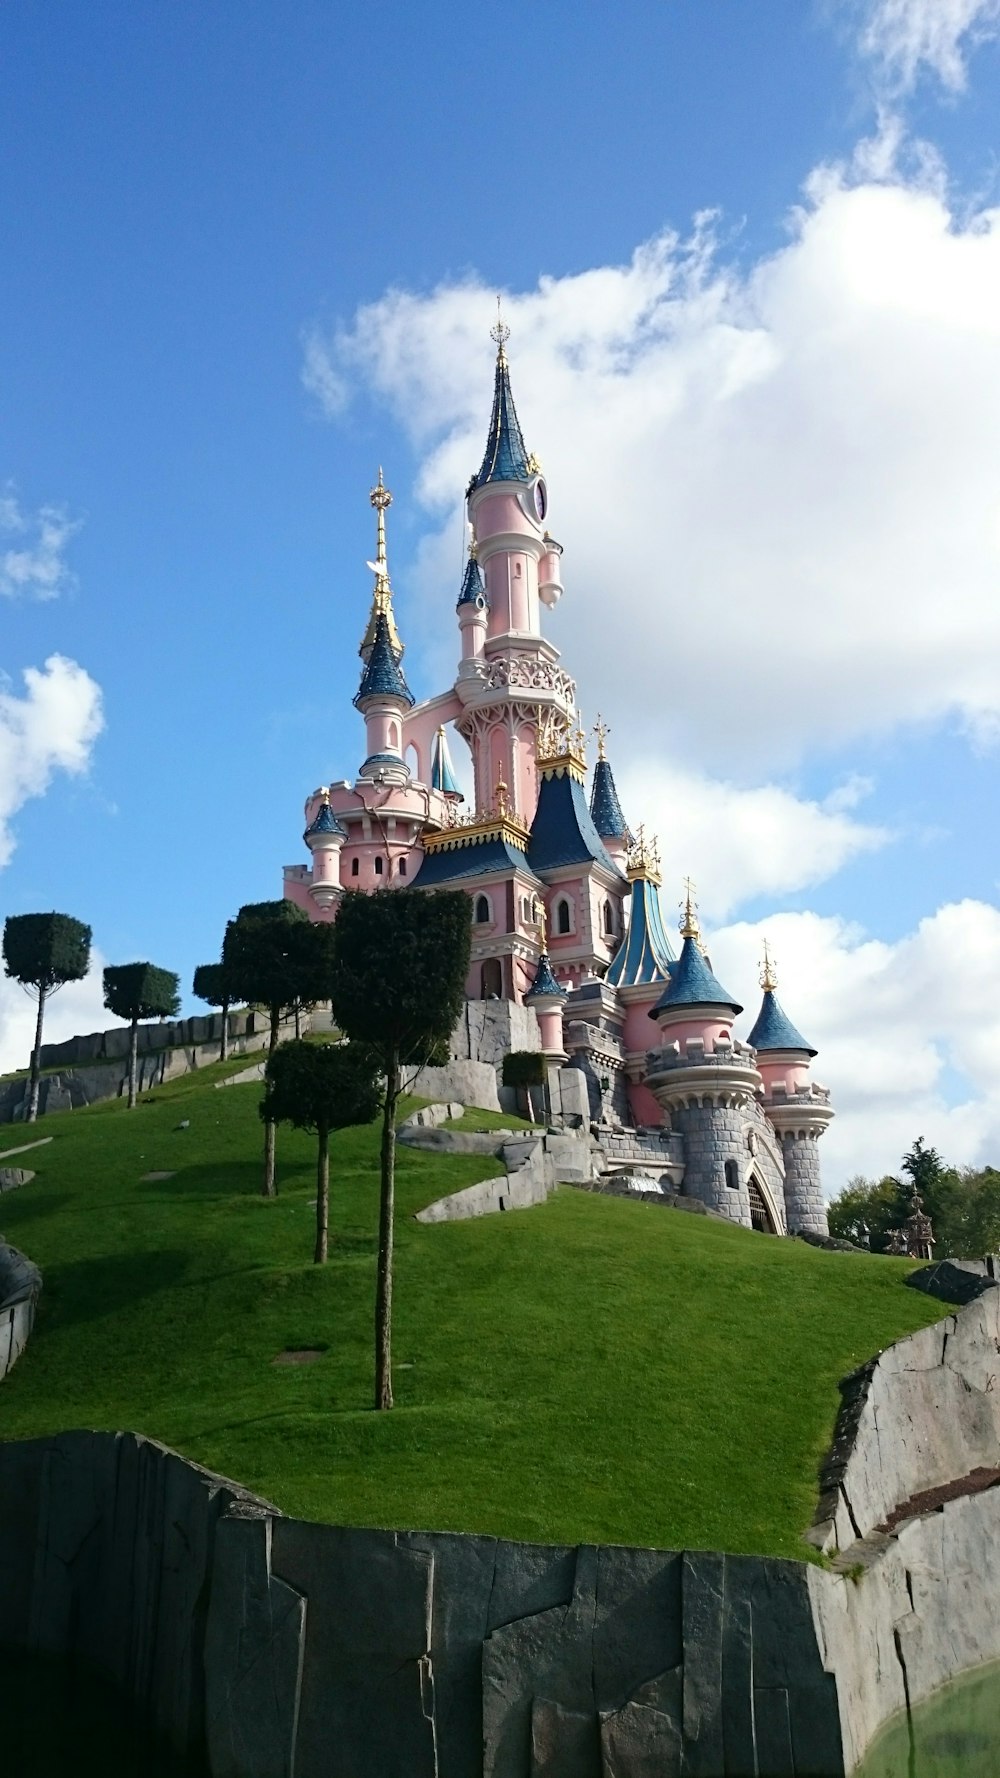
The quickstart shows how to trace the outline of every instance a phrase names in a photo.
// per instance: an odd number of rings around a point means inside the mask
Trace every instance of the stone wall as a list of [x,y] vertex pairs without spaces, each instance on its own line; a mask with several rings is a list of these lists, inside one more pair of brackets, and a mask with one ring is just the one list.
[[[707,1102],[674,1106],[671,1110],[671,1125],[683,1137],[685,1161],[684,1190],[718,1213],[744,1226],[750,1227],[750,1203],[745,1181],[747,1154],[745,1113],[741,1106],[723,1106]],[[728,1159],[736,1162],[739,1186],[731,1187],[726,1184],[725,1163]]]
[[[56,1044],[42,1044],[40,1064],[43,1069],[72,1068],[107,1060],[127,1060],[130,1031],[129,1026],[118,1026],[104,1031],[77,1036]],[[222,1014],[217,1013],[170,1021],[139,1024],[137,1033],[139,1054],[174,1048],[194,1048],[221,1042]],[[230,1040],[253,1035],[266,1036],[270,1027],[267,1014],[245,1009],[228,1014]]]
[[805,1134],[789,1131],[781,1137],[784,1171],[784,1197],[787,1223],[790,1234],[805,1231],[824,1235],[829,1233],[826,1203],[821,1182],[818,1132],[812,1131]]
[[16,1249],[0,1241],[0,1381],[11,1370],[27,1344],[33,1327],[36,1307],[42,1286],[41,1274],[33,1263]]

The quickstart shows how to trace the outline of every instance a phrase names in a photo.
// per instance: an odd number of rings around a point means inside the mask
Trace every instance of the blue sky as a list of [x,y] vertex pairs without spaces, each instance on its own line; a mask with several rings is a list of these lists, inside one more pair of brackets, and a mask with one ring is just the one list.
[[[11,0],[0,11],[0,508],[0,915],[55,905],[90,921],[103,961],[148,957],[190,979],[239,903],[280,893],[281,865],[300,859],[304,795],[361,762],[356,650],[370,593],[370,486],[381,461],[391,488],[390,558],[411,684],[426,695],[453,671],[461,492],[482,441],[490,400],[493,291],[505,292],[515,390],[529,445],[545,462],[568,591],[550,626],[591,717],[604,710],[628,815],[660,830],[668,911],[685,871],[697,875],[715,960],[752,1009],[761,936],[771,934],[787,1006],[815,1043],[842,1115],[826,1140],[828,1172],[881,1171],[919,1131],[959,1161],[1000,1160],[1000,939],[995,809],[1000,719],[1000,224],[1000,51],[996,0],[671,0],[606,8],[272,4],[63,7]],[[27,1008],[7,983],[0,992],[0,1063],[21,1061]],[[52,1032],[102,1023],[95,982],[54,1002]]]

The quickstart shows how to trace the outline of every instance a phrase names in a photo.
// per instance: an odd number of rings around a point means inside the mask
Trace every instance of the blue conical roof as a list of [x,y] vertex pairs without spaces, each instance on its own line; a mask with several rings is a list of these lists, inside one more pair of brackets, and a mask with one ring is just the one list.
[[668,983],[674,954],[663,927],[657,885],[647,878],[639,877],[633,881],[627,932],[607,971],[606,979],[612,987],[628,987],[657,982]]
[[537,874],[571,864],[599,863],[621,881],[622,874],[606,850],[590,815],[582,782],[569,768],[555,772],[543,771],[527,855],[532,868]]
[[352,702],[360,709],[365,699],[375,696],[394,696],[411,708],[415,701],[391,646],[386,615],[380,611],[377,617],[371,651],[364,669],[358,692]]
[[590,809],[595,828],[602,839],[613,839],[628,840],[629,834],[618,796],[610,764],[606,758],[600,758],[595,767],[591,794]]
[[548,953],[543,950],[540,955],[534,979],[532,985],[525,995],[526,1001],[543,996],[552,995],[566,996],[566,989],[559,984],[552,971]]
[[488,610],[489,604],[485,583],[479,563],[475,555],[470,553],[466,567],[459,598],[457,603],[459,608],[466,604],[482,605]]
[[431,787],[441,793],[463,800],[454,772],[448,749],[445,733],[442,727],[435,735],[432,757]]
[[532,474],[512,395],[506,355],[501,347],[497,357],[493,406],[486,449],[480,469],[470,487],[482,486],[494,481],[528,481]]
[[809,1046],[782,1009],[772,989],[767,989],[764,994],[760,1011],[747,1040],[750,1046],[759,1052],[787,1050],[802,1052],[812,1058],[819,1052]]
[[346,830],[333,813],[328,801],[324,800],[312,822],[306,828],[303,838],[307,841],[311,836],[323,834],[331,834],[346,837]]
[[703,955],[695,938],[689,935],[684,941],[680,957],[672,969],[668,985],[653,1011],[652,1016],[656,1017],[660,1012],[683,1006],[720,1005],[728,1007],[735,1015],[744,1010],[731,997],[716,978]]

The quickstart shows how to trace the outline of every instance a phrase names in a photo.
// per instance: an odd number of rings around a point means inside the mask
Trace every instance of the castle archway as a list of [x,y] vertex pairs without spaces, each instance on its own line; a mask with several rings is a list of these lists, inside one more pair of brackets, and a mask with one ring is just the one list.
[[480,995],[481,999],[501,998],[503,994],[503,985],[502,968],[500,960],[496,958],[487,958],[481,966],[481,990]]
[[756,1171],[752,1171],[747,1183],[752,1227],[760,1232],[776,1235],[780,1232],[770,1201],[770,1194]]

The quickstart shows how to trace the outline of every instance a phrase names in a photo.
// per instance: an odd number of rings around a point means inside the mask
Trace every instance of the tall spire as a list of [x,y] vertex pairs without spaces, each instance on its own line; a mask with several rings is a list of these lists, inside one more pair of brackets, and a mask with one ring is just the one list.
[[631,838],[621,807],[610,763],[607,758],[605,744],[609,729],[599,715],[593,728],[598,744],[598,757],[593,776],[590,804],[592,818],[598,833],[603,840],[616,840],[627,845]]
[[366,564],[376,577],[368,623],[359,651],[364,661],[368,663],[375,640],[377,621],[380,614],[385,616],[388,642],[397,661],[401,658],[404,649],[396,627],[392,604],[392,593],[387,561],[385,514],[392,501],[392,494],[384,485],[382,469],[380,465],[377,484],[370,492],[370,503],[377,513],[377,536],[376,559]]
[[490,335],[497,345],[494,396],[488,440],[480,469],[473,479],[469,490],[496,481],[529,481],[538,468],[526,450],[511,390],[508,361],[505,348],[511,332],[502,319],[498,297],[498,320]]
[[776,997],[777,977],[773,958],[765,940],[763,961],[760,974],[760,984],[764,992],[760,1012],[746,1041],[758,1052],[786,1051],[799,1052],[811,1058],[817,1054],[816,1050],[806,1042],[782,1008]]

